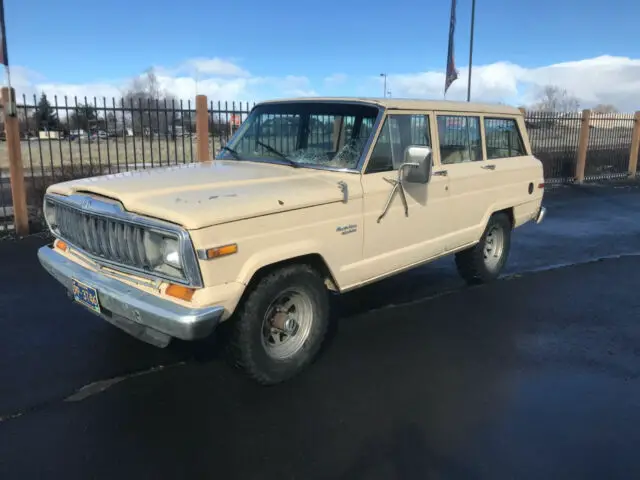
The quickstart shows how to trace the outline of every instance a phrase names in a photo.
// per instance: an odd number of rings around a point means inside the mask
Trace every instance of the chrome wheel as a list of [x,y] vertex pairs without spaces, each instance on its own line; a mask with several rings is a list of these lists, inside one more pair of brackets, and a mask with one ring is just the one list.
[[308,294],[298,289],[290,289],[279,295],[268,307],[262,323],[262,342],[266,352],[271,358],[282,360],[290,358],[300,350],[309,336],[313,320],[313,304]]
[[503,229],[498,225],[494,225],[487,233],[484,244],[483,256],[486,268],[493,271],[498,267],[503,255],[505,242],[505,235]]

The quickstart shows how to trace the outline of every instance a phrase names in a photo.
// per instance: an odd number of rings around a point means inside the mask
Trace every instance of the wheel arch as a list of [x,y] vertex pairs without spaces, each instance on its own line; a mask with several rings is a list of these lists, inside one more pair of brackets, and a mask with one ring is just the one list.
[[[515,223],[514,207],[509,207],[498,210],[494,211],[490,216],[489,214],[489,218],[498,214],[505,214],[507,217],[513,230]],[[488,218],[487,221],[488,223]]]
[[331,270],[323,256],[318,253],[307,253],[269,263],[262,266],[255,271],[250,277],[245,291],[249,290],[252,286],[269,273],[277,269],[296,264],[304,264],[308,265],[319,273],[323,278],[329,291],[339,292],[340,288]]

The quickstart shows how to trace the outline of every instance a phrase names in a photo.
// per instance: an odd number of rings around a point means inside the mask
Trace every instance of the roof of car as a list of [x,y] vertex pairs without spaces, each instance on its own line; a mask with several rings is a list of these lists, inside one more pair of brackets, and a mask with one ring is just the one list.
[[316,101],[325,102],[341,102],[371,104],[388,109],[401,110],[433,110],[459,112],[481,112],[514,115],[520,115],[521,111],[515,107],[506,105],[489,103],[480,103],[460,101],[435,100],[425,99],[380,98],[357,97],[302,97],[298,98],[278,99],[261,102],[258,104],[268,104],[288,102],[312,102]]

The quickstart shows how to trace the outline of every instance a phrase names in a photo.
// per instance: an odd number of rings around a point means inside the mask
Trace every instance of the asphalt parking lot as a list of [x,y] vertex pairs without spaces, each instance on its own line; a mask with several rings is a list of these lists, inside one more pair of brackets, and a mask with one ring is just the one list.
[[490,285],[468,288],[457,277],[450,258],[338,298],[334,305],[338,328],[323,356],[303,375],[286,384],[268,389],[256,386],[227,367],[204,345],[177,344],[163,350],[142,344],[69,302],[58,284],[41,269],[34,254],[42,239],[0,242],[0,479],[48,478],[403,479],[590,479],[640,478],[640,462],[636,450],[640,438],[640,187],[610,185],[556,188],[547,193],[548,216],[543,224],[526,226],[515,232],[506,277]]

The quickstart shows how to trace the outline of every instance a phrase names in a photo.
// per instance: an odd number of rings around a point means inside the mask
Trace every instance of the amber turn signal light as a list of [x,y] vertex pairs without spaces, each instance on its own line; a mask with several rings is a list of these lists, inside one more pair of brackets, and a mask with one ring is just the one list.
[[195,292],[195,289],[190,288],[183,286],[172,284],[170,284],[167,288],[165,292],[166,294],[183,300],[189,302],[192,298]]
[[66,252],[68,250],[68,246],[64,241],[57,239],[55,242],[55,246],[59,249]]
[[208,249],[205,251],[207,259],[211,259],[229,255],[237,253],[238,249],[237,244],[231,244],[223,246]]

